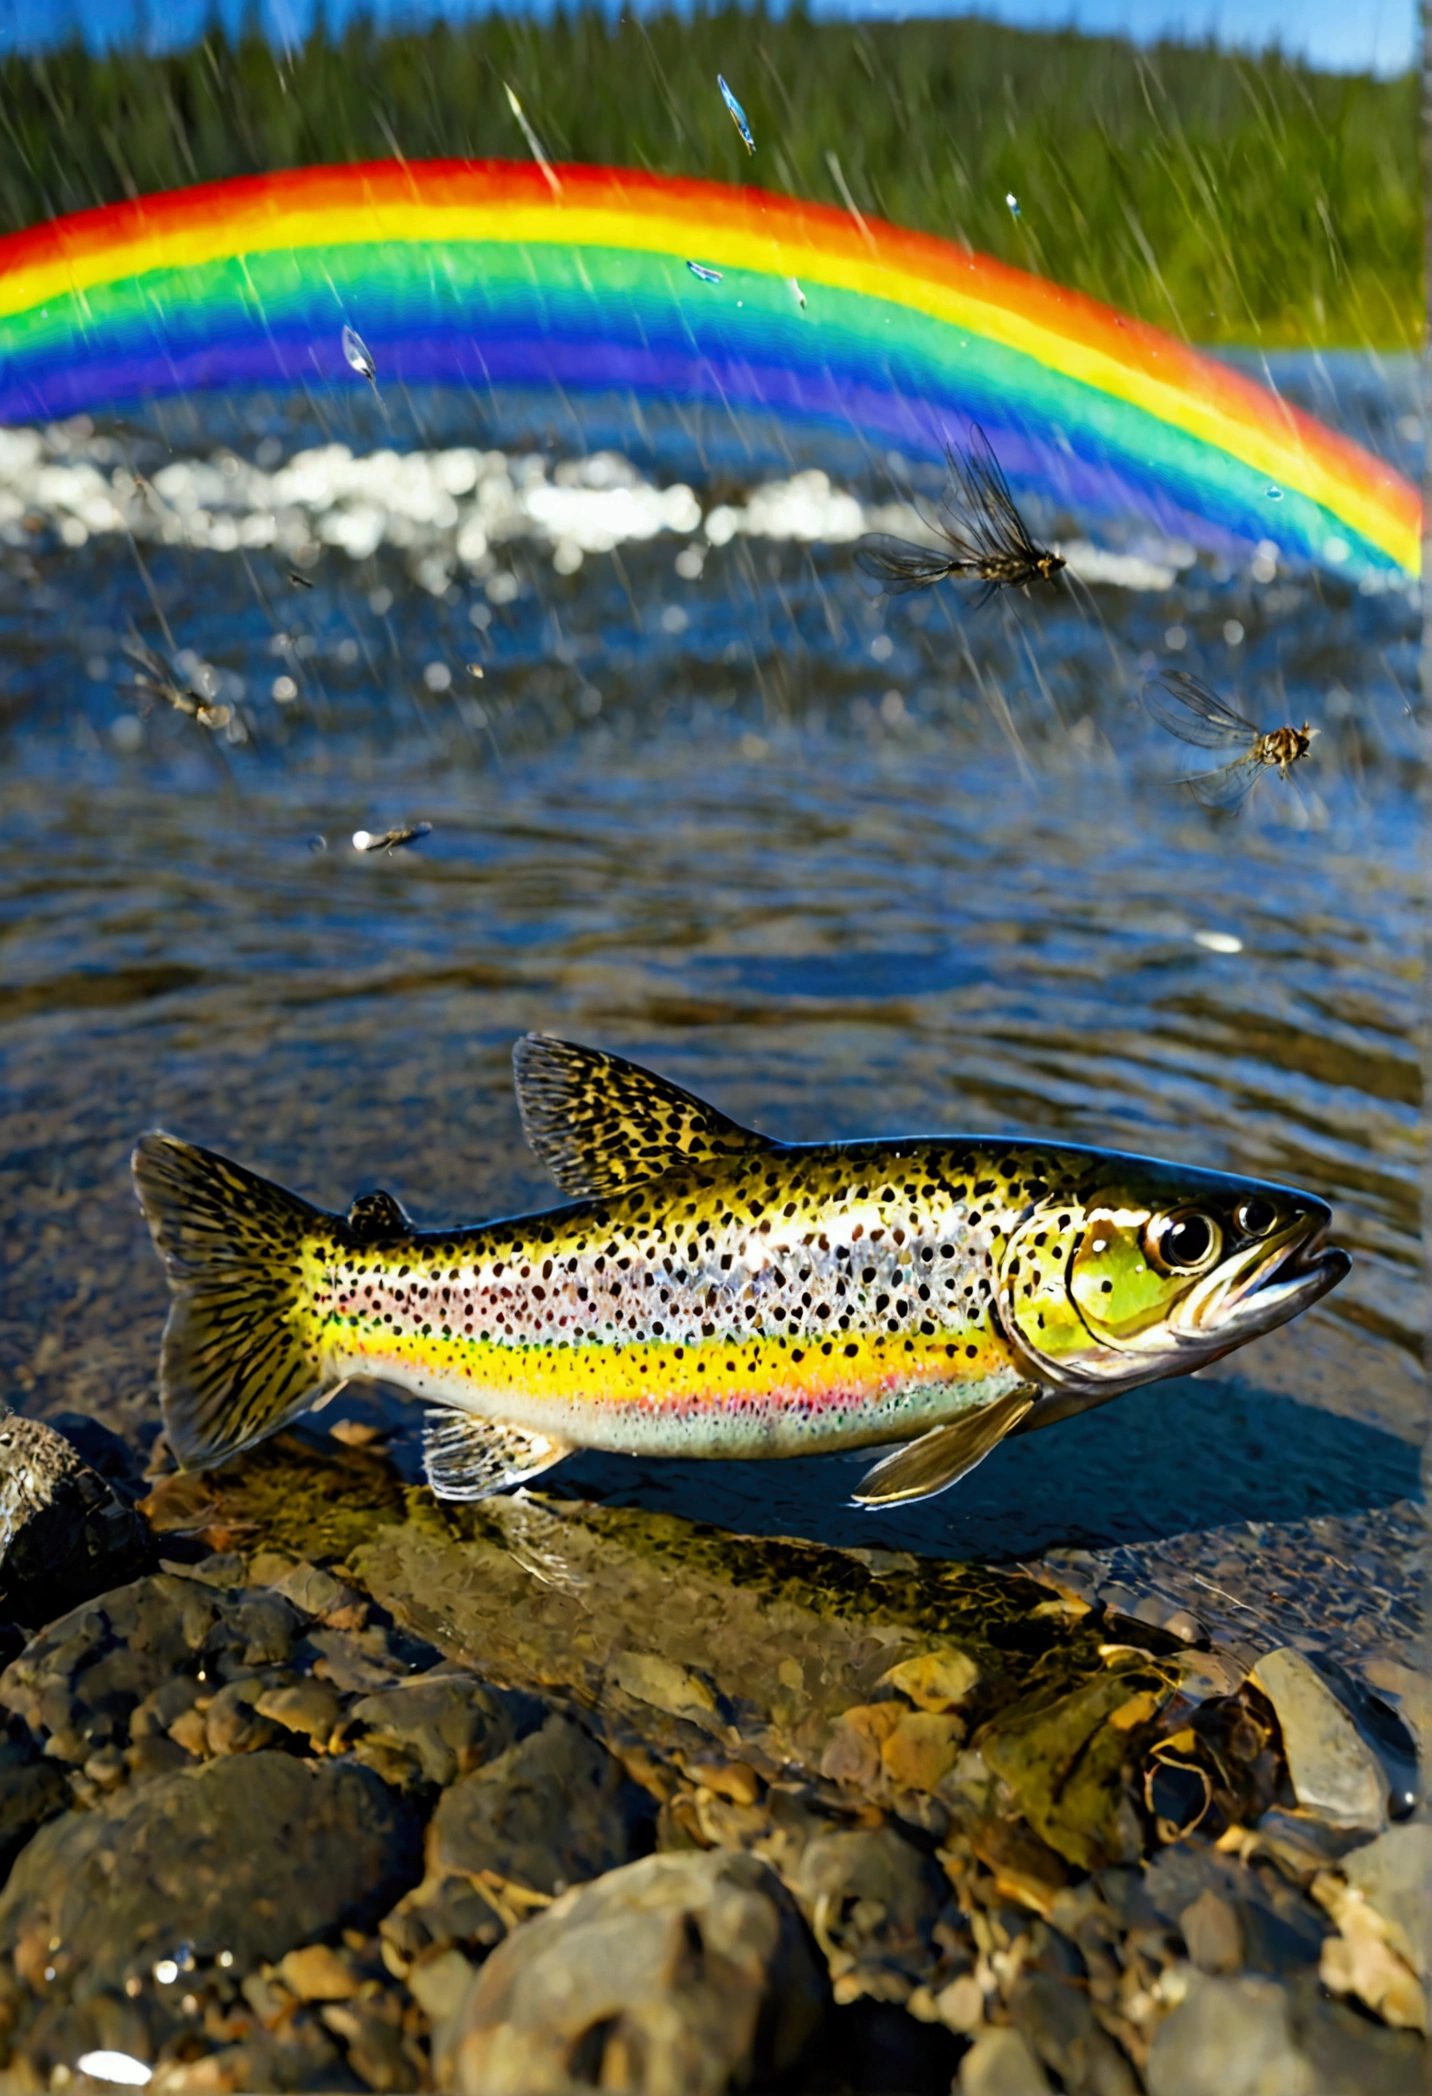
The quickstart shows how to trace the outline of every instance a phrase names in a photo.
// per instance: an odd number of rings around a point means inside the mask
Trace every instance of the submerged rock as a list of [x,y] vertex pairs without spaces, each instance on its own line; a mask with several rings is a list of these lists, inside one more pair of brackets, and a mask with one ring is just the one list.
[[199,1957],[228,1952],[241,1972],[351,1921],[375,1918],[419,1873],[419,1829],[402,1803],[367,1770],[346,1764],[306,1765],[286,1755],[263,1751],[220,1760],[122,1792],[88,1812],[71,1814],[42,1828],[20,1855],[0,1903],[0,1947],[13,1956],[16,1973],[35,1991],[146,1983],[155,1961],[187,1943]]
[[631,2096],[714,2096],[732,2086],[768,2087],[791,2071],[817,2034],[829,1995],[818,1957],[794,1903],[769,1866],[745,1852],[651,1856],[573,1891],[499,1947],[478,1974],[435,2046],[437,2086],[461,2096],[571,2096],[598,2087],[627,2090]]
[[516,1731],[508,1703],[471,1672],[443,1668],[362,1698],[350,1709],[348,1725],[362,1734],[359,1754],[389,1780],[423,1781],[443,1787],[481,1767],[512,1744]]
[[1276,1710],[1291,1779],[1299,1804],[1335,1825],[1375,1829],[1387,1823],[1387,1781],[1380,1761],[1364,1741],[1350,1717],[1312,1663],[1292,1647],[1282,1647],[1260,1659],[1252,1677]]
[[60,1432],[43,1422],[8,1413],[0,1417],[0,1615],[33,1629],[102,1591],[133,1577],[150,1555],[150,1534],[141,1518]]

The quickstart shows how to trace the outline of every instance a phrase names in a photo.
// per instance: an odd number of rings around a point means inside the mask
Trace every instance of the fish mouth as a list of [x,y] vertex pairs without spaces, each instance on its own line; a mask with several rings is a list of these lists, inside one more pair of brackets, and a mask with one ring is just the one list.
[[1325,1243],[1332,1219],[1326,1212],[1311,1221],[1304,1217],[1273,1238],[1254,1243],[1219,1266],[1184,1300],[1174,1330],[1180,1345],[1203,1347],[1213,1338],[1221,1349],[1272,1329],[1292,1319],[1340,1283],[1352,1268],[1347,1251]]

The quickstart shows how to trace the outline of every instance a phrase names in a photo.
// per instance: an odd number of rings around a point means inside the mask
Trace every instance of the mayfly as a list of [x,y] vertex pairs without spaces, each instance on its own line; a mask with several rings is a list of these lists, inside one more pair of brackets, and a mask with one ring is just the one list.
[[181,682],[167,663],[137,637],[130,637],[122,643],[124,650],[137,665],[132,681],[134,686],[211,730],[226,729],[232,718],[232,709],[224,704],[216,704],[203,694]]
[[968,443],[962,450],[946,449],[948,475],[935,528],[945,544],[930,548],[887,534],[868,534],[855,549],[856,564],[889,594],[903,594],[952,578],[965,577],[983,582],[976,609],[1002,588],[1023,587],[1036,580],[1052,582],[1066,564],[1063,556],[1037,543],[1028,531],[989,441],[980,426],[972,424]]
[[397,827],[381,833],[371,833],[365,830],[357,830],[351,838],[354,850],[366,853],[385,851],[389,856],[396,850],[417,841],[431,832],[431,824],[424,821],[410,827]]
[[718,72],[717,83],[723,100],[750,155],[756,154],[756,147],[747,117],[741,105],[722,76]]
[[1176,782],[1187,788],[1200,805],[1213,812],[1234,813],[1266,770],[1274,769],[1286,780],[1292,766],[1308,756],[1315,730],[1307,724],[1264,730],[1220,699],[1211,689],[1190,673],[1174,670],[1149,681],[1143,693],[1145,707],[1156,722],[1184,742],[1208,750],[1236,750],[1240,753],[1219,768],[1184,776]]

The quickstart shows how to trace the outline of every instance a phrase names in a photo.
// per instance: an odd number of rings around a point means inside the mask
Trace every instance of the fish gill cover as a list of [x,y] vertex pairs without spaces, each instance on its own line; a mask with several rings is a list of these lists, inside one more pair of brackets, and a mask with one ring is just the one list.
[[[718,401],[841,426],[865,438],[936,456],[972,417],[989,432],[1009,470],[1081,513],[1134,515],[1217,553],[1248,549],[1274,537],[1284,556],[1345,571],[1417,570],[1420,520],[1417,492],[1395,470],[1217,361],[1090,299],[942,240],[764,192],[606,168],[564,167],[554,188],[544,168],[500,160],[310,168],[204,185],[51,221],[0,242],[0,417],[14,424],[176,391],[341,378],[357,324],[380,378],[411,382],[556,384],[578,392],[619,385],[669,400]],[[693,284],[686,248],[694,222],[722,282]],[[808,307],[792,300],[790,278],[805,286]]]

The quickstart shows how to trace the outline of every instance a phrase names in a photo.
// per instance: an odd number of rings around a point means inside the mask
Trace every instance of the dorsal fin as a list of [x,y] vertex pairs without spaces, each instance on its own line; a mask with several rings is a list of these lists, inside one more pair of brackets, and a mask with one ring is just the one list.
[[564,1192],[575,1197],[606,1196],[655,1177],[683,1162],[701,1162],[732,1153],[783,1147],[737,1124],[685,1090],[623,1058],[546,1035],[528,1034],[516,1043],[513,1054],[516,1086],[524,1130],[531,1146]]

